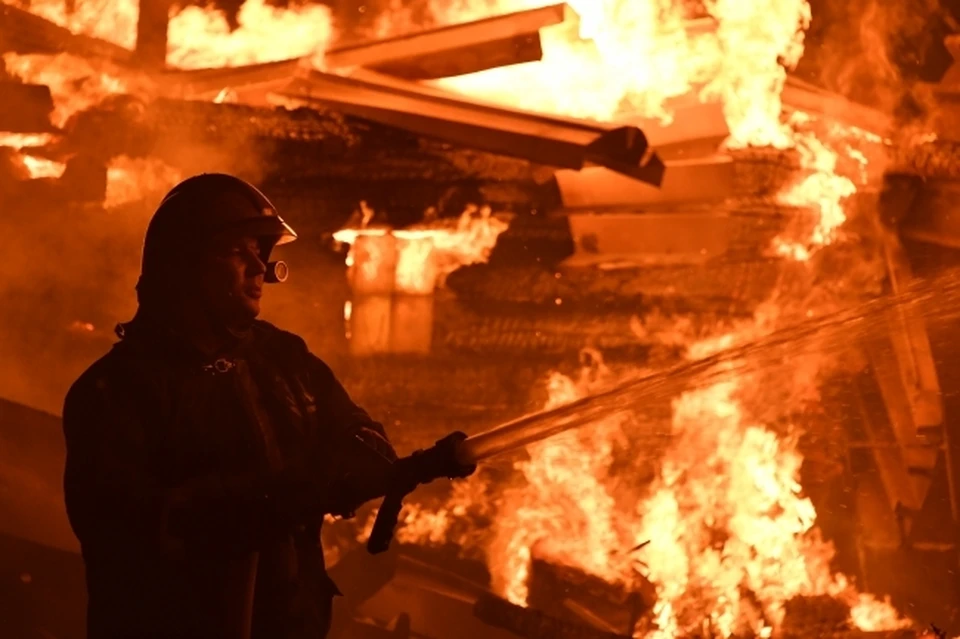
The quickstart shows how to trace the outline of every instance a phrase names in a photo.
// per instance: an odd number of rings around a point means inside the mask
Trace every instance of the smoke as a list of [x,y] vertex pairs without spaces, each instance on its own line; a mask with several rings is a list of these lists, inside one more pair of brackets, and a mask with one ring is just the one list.
[[943,29],[936,28],[941,11],[938,0],[851,0],[844,2],[813,0],[813,22],[807,36],[810,44],[798,71],[810,76],[826,89],[842,94],[855,101],[873,106],[903,118],[914,116],[924,100],[917,81],[924,73],[929,53],[942,45]]

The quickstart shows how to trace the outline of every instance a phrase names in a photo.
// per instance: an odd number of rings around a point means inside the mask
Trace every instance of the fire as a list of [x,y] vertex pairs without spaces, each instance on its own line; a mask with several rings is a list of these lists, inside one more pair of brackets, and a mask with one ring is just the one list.
[[[714,635],[772,636],[784,621],[785,603],[797,596],[829,595],[850,606],[850,624],[864,630],[890,629],[907,625],[889,604],[858,593],[845,576],[831,573],[832,547],[818,536],[815,508],[798,483],[802,459],[795,432],[774,428],[759,417],[770,398],[758,395],[764,384],[731,368],[726,380],[690,389],[673,399],[672,442],[665,454],[658,477],[629,513],[619,508],[609,470],[614,449],[635,428],[622,415],[528,448],[529,460],[516,465],[524,485],[505,489],[491,536],[484,545],[495,588],[514,602],[525,603],[532,554],[546,551],[553,560],[626,585],[637,575],[636,561],[615,551],[649,541],[643,552],[644,575],[657,586],[657,602],[646,630],[650,637],[672,637],[702,628],[705,619]],[[690,13],[691,4],[664,0],[571,2],[582,18],[575,30],[565,24],[542,31],[544,60],[440,81],[451,88],[518,108],[616,122],[639,116],[669,120],[672,99],[687,96],[721,102],[730,133],[726,149],[760,146],[794,151],[801,168],[799,179],[779,194],[778,201],[808,211],[814,222],[794,227],[777,239],[773,248],[782,256],[803,262],[838,239],[847,214],[843,204],[868,177],[868,157],[854,128],[829,132],[804,113],[785,118],[781,96],[788,70],[799,61],[811,15],[807,0],[712,0],[703,4],[705,13]],[[694,359],[749,338],[760,337],[791,317],[774,296],[747,324],[688,345],[688,357]],[[505,0],[489,3],[432,3],[440,22],[451,23],[548,4],[532,0]],[[803,410],[828,362],[815,354],[792,371],[790,395],[781,407],[781,418]],[[555,374],[550,379],[551,403],[568,401],[588,391],[598,376],[586,373],[578,382]],[[429,518],[431,535],[450,526],[449,513]],[[693,19],[707,20],[712,28],[694,28]]]
[[[242,5],[237,16],[238,28],[232,31],[224,13],[213,8],[190,6],[177,13],[172,8],[168,32],[167,64],[174,66],[192,68],[232,66],[289,59],[323,52],[332,35],[331,16],[328,7],[306,3],[301,7],[281,8],[270,6],[263,0],[249,0]],[[74,32],[106,40],[132,50],[135,46],[139,4],[134,0],[79,0],[69,5],[63,0],[33,0],[30,4],[30,11]]]
[[18,150],[22,150],[29,147],[43,147],[53,141],[53,135],[49,134],[38,134],[4,133],[0,132],[0,147],[9,147]]
[[224,13],[191,5],[172,18],[169,26],[167,64],[183,68],[200,68],[234,66],[283,60],[314,55],[319,58],[313,62],[317,65],[333,33],[330,11],[326,6],[311,4],[286,9],[270,6],[263,0],[247,0],[240,8],[237,18],[240,27],[232,31]]
[[429,294],[438,286],[442,286],[446,276],[461,266],[484,262],[488,259],[500,234],[506,230],[508,223],[503,217],[494,215],[489,207],[469,206],[456,220],[436,220],[397,230],[379,226],[366,226],[373,219],[373,211],[361,202],[362,219],[359,228],[345,228],[334,233],[335,241],[351,245],[347,260],[348,267],[366,269],[368,279],[375,277],[376,271],[384,266],[379,250],[365,257],[362,264],[357,264],[354,248],[358,237],[381,237],[396,250],[394,290],[405,293]]
[[131,0],[81,0],[70,4],[64,0],[30,0],[29,11],[76,33],[102,39],[132,50],[136,42],[136,27],[139,14],[139,3]]
[[[726,148],[758,146],[797,150],[803,168],[812,173],[780,196],[784,204],[819,209],[819,221],[805,238],[777,238],[775,253],[804,262],[817,247],[833,242],[835,230],[844,222],[843,201],[857,190],[852,181],[836,172],[838,151],[827,141],[799,132],[796,125],[784,120],[781,95],[789,70],[799,62],[811,13],[808,0],[709,0],[699,13],[691,11],[692,4],[666,0],[584,0],[569,2],[580,17],[578,29],[565,24],[542,30],[543,60],[485,71],[439,81],[452,89],[522,109],[607,121],[626,122],[638,117],[672,120],[671,105],[683,96],[721,103],[730,133]],[[433,12],[442,23],[451,23],[550,4],[539,0],[500,0],[494,3],[433,3]]]
[[62,175],[66,168],[65,164],[52,160],[28,154],[22,154],[21,158],[29,173],[31,178],[58,178]]
[[[617,1],[575,0],[568,3],[580,17],[579,25],[562,24],[542,30],[543,61],[495,69],[438,81],[447,87],[515,107],[544,112],[610,121],[628,111],[652,117],[669,118],[664,105],[667,100],[687,94],[696,83],[707,81],[707,61],[712,57],[698,39],[687,32],[685,21],[688,15],[681,6],[666,0]],[[542,0],[502,0],[492,3],[460,3],[432,2],[433,11],[441,23],[453,23],[552,4]]]
[[2,57],[9,71],[28,83],[47,85],[50,89],[54,103],[54,111],[51,116],[52,124],[62,128],[74,114],[95,106],[111,95],[138,92],[144,89],[143,79],[107,63],[100,63],[67,54],[50,55],[20,55],[7,53]]

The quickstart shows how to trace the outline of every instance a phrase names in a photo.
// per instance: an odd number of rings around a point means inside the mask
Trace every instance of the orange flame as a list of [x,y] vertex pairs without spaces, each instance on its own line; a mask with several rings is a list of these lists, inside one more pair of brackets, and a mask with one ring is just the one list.
[[110,95],[135,92],[143,88],[142,80],[109,64],[83,59],[67,54],[53,56],[4,54],[3,58],[8,70],[26,82],[49,86],[54,102],[54,111],[51,117],[52,123],[58,127],[63,127],[72,115],[96,105]]
[[269,6],[264,0],[248,0],[241,6],[237,19],[240,27],[232,32],[223,13],[193,6],[186,8],[172,18],[169,26],[167,63],[182,68],[200,68],[234,66],[283,60],[313,55],[317,57],[314,64],[319,66],[322,54],[333,34],[330,10],[323,5],[309,4],[288,9]]
[[68,4],[63,0],[30,0],[29,11],[65,28],[75,33],[102,39],[132,50],[136,43],[136,27],[139,14],[139,3],[131,0],[81,0],[72,4],[72,11],[68,11]]
[[[353,247],[358,236],[367,235],[381,236],[390,235],[396,239],[397,257],[395,268],[395,289],[400,292],[419,294],[431,293],[437,285],[442,285],[446,276],[461,266],[484,262],[488,259],[500,234],[506,230],[508,223],[503,216],[495,216],[489,207],[469,206],[456,220],[443,220],[415,225],[405,229],[395,230],[383,227],[344,228],[334,233],[334,240],[352,246],[346,260],[348,267],[370,269],[378,266],[371,263],[356,265]],[[361,209],[364,213],[364,220],[368,223],[374,214],[362,203]]]
[[[622,418],[614,416],[581,432],[529,447],[530,460],[518,466],[527,481],[523,488],[506,490],[493,535],[485,548],[495,587],[514,602],[524,602],[532,551],[548,544],[551,558],[613,581],[630,582],[633,564],[612,550],[650,540],[642,557],[659,592],[649,636],[667,638],[693,630],[707,620],[716,635],[752,634],[771,637],[783,621],[785,602],[798,595],[831,595],[851,605],[851,623],[862,629],[890,629],[907,625],[889,604],[858,593],[843,575],[833,575],[828,566],[834,550],[818,536],[814,505],[803,495],[798,479],[802,460],[795,438],[781,435],[753,418],[745,399],[759,383],[732,372],[726,381],[687,391],[673,401],[673,439],[651,493],[630,513],[617,512],[606,477],[613,442],[622,436]],[[441,81],[452,88],[520,108],[620,122],[637,115],[670,119],[671,98],[690,94],[722,103],[730,134],[725,147],[763,146],[795,150],[802,168],[800,179],[781,193],[779,200],[817,215],[814,225],[779,237],[774,247],[781,255],[803,261],[838,238],[838,229],[846,220],[844,202],[867,177],[867,154],[853,141],[855,129],[834,131],[827,137],[810,131],[810,117],[783,118],[781,97],[787,70],[799,61],[811,12],[807,0],[711,0],[705,3],[706,16],[686,13],[690,4],[664,0],[572,2],[582,17],[577,32],[564,25],[542,31],[544,60]],[[741,328],[690,344],[688,356],[694,359],[772,330],[782,312],[773,300]],[[547,3],[503,0],[491,3],[433,4],[442,22],[455,22]],[[795,371],[793,401],[816,393],[816,380],[824,362],[815,356]],[[554,375],[551,379],[552,401],[570,400],[590,386]],[[690,29],[691,17],[706,17],[715,22],[715,29]],[[842,154],[858,163],[855,176],[839,170]],[[432,522],[434,526],[450,526],[442,516]],[[800,406],[783,406],[784,415]]]

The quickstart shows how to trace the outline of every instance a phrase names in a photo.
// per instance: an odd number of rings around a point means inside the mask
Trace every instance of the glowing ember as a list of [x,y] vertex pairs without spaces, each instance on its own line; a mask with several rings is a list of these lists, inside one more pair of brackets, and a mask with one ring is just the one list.
[[167,61],[170,65],[185,68],[206,68],[242,65],[283,60],[317,54],[318,59],[313,62],[317,67],[332,33],[330,9],[313,3],[287,9],[268,6],[264,0],[248,0],[241,6],[237,19],[240,27],[232,32],[223,13],[193,6],[187,7],[170,20]]
[[180,172],[155,159],[133,159],[122,155],[110,161],[107,174],[107,189],[105,207],[110,208],[136,201],[155,195],[162,195],[182,179]]

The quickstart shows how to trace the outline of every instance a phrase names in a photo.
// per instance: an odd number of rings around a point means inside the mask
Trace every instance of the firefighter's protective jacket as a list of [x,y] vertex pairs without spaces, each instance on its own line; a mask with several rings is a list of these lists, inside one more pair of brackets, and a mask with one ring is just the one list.
[[69,518],[81,545],[87,571],[89,639],[189,638],[259,639],[314,638],[326,635],[335,586],[326,575],[318,538],[323,512],[347,512],[375,494],[358,485],[376,483],[395,457],[381,426],[351,400],[328,366],[310,352],[301,338],[259,321],[224,352],[206,356],[172,332],[156,324],[135,320],[108,354],[91,366],[69,390],[62,413],[67,449],[65,492]]

